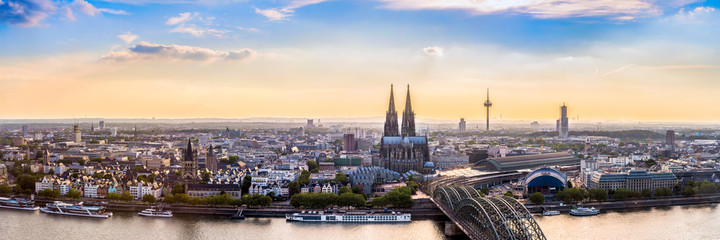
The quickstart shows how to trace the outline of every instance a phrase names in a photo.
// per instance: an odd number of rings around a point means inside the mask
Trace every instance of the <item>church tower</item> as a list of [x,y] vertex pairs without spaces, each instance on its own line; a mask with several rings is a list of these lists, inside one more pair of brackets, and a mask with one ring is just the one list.
[[207,149],[206,162],[206,168],[211,172],[213,172],[217,171],[217,161],[216,157],[214,153],[214,148],[212,145]]
[[402,136],[416,136],[415,126],[414,115],[415,115],[412,109],[411,102],[410,92],[409,88],[409,84],[408,83],[407,95],[405,109],[403,113],[402,126]]
[[197,156],[197,150],[192,150],[192,144],[190,139],[188,139],[188,144],[183,156],[182,167],[183,168],[182,173],[182,180],[194,180],[197,178],[198,164],[196,154]]
[[386,113],[386,118],[384,128],[384,136],[399,136],[398,125],[398,119],[394,101],[393,85],[391,85],[391,90],[390,94],[389,107]]

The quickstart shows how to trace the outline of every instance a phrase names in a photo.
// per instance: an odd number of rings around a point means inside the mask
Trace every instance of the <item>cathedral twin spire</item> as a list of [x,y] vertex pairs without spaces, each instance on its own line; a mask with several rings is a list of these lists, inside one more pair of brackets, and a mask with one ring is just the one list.
[[384,136],[416,136],[415,129],[414,113],[412,109],[411,102],[409,86],[408,84],[406,103],[405,106],[405,110],[403,111],[402,126],[401,131],[399,131],[398,126],[398,119],[394,100],[393,85],[391,85],[390,99],[389,104],[389,108],[386,114],[386,118],[384,130]]

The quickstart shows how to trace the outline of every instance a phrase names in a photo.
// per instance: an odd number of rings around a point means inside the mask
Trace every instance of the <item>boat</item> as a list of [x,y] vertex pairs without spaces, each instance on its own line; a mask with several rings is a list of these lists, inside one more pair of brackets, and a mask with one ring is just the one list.
[[590,216],[597,215],[599,214],[599,210],[594,208],[595,207],[589,208],[582,207],[579,207],[571,209],[570,214],[574,216]]
[[0,197],[0,208],[14,209],[21,210],[35,211],[39,209],[39,207],[35,206],[35,202],[31,200],[28,200],[16,198],[8,198]]
[[85,217],[102,218],[108,218],[112,216],[112,212],[106,212],[105,207],[99,206],[84,206],[82,202],[75,204],[71,204],[58,201],[53,202],[55,203],[49,203],[44,207],[39,210],[44,213],[64,215],[77,216]]
[[386,223],[411,222],[411,214],[396,212],[383,212],[379,213],[371,212],[337,212],[315,211],[303,211],[300,213],[286,214],[286,221],[311,222],[326,222],[335,223],[339,222],[358,223]]
[[239,209],[237,212],[230,217],[231,219],[240,220],[244,220],[245,218],[245,216],[243,214],[243,209]]
[[173,216],[172,212],[170,211],[164,211],[153,208],[148,208],[150,209],[146,209],[138,213],[138,215],[143,216],[150,217],[154,217],[169,218]]
[[547,210],[543,211],[542,215],[545,216],[553,216],[560,215],[560,212],[556,210]]

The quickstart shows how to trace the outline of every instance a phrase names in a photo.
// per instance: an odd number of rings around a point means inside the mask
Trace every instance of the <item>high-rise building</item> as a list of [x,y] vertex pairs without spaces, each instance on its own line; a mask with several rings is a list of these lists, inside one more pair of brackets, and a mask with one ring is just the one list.
[[188,139],[188,143],[187,147],[184,152],[182,160],[182,180],[188,182],[193,182],[197,177],[198,165],[197,150],[192,150],[192,144],[191,139]]
[[217,158],[215,154],[214,153],[214,149],[212,145],[207,149],[205,163],[207,169],[211,172],[216,172],[217,170]]
[[466,132],[466,122],[464,118],[461,118],[459,124],[459,132],[464,133],[462,132]]
[[74,134],[74,142],[76,143],[80,143],[82,140],[80,128],[78,124],[76,124],[73,126]]
[[312,119],[307,119],[307,122],[306,127],[314,127],[314,120]]
[[343,150],[347,152],[352,152],[357,151],[357,143],[354,134],[344,134],[343,139]]
[[405,173],[412,170],[421,173],[428,173],[434,170],[434,166],[430,159],[427,137],[423,136],[416,136],[414,117],[410,99],[409,86],[408,87],[408,93],[402,121],[402,135],[398,134],[397,113],[395,109],[393,92],[391,84],[391,92],[389,106],[386,116],[386,120],[384,130],[384,135],[381,140],[381,144],[379,165],[388,169],[402,173]]
[[486,108],[486,131],[489,131],[489,110],[492,105],[492,103],[489,99],[489,87],[487,90],[486,100],[484,104],[484,105]]
[[558,121],[558,129],[559,137],[564,139],[569,137],[568,136],[569,130],[567,112],[567,108],[565,104],[562,104],[564,105],[560,107],[560,118]]
[[23,135],[27,135],[28,133],[28,126],[26,125],[22,125],[22,133]]
[[99,128],[100,130],[104,130],[105,128],[105,122],[101,120],[100,122],[99,120]]
[[672,152],[674,152],[675,140],[675,134],[674,130],[667,130],[666,135],[666,143],[665,143],[668,149]]

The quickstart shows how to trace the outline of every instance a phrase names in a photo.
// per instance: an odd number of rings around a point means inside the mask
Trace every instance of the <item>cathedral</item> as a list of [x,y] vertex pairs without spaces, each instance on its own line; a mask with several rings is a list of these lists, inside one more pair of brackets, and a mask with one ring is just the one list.
[[188,139],[188,145],[184,152],[182,160],[182,175],[181,179],[185,182],[192,183],[198,180],[198,160],[197,156],[198,152],[192,149],[192,144],[190,139]]
[[403,113],[401,128],[398,127],[398,117],[396,112],[394,99],[393,86],[391,85],[389,108],[386,114],[386,120],[384,126],[384,135],[381,140],[380,161],[380,166],[400,173],[405,173],[412,170],[422,173],[430,173],[433,165],[430,161],[428,142],[426,136],[416,136],[414,113],[411,105],[409,85],[408,84],[407,96]]

